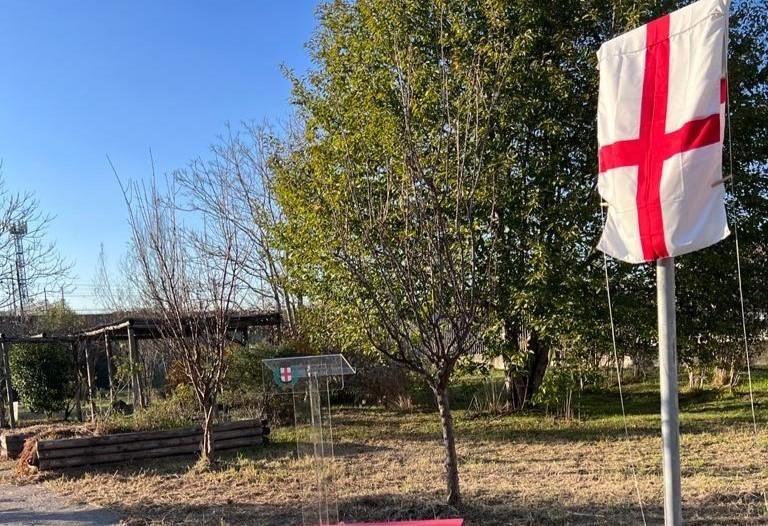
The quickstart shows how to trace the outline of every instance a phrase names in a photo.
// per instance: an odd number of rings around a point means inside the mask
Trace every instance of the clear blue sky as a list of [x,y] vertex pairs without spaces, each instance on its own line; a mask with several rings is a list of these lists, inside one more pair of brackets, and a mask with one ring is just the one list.
[[[310,65],[304,45],[314,30],[316,1],[198,0],[87,0],[56,1],[0,0],[0,155],[8,188],[35,192],[43,208],[56,216],[50,234],[64,255],[75,263],[76,283],[91,284],[101,241],[111,263],[123,254],[128,233],[124,203],[105,157],[108,153],[123,178],[144,178],[150,173],[149,151],[151,147],[160,174],[184,166],[189,159],[204,154],[228,121],[235,124],[243,120],[280,120],[289,114],[290,85],[280,72],[281,63],[301,73]],[[80,287],[70,300],[78,308],[89,307],[88,288]]]

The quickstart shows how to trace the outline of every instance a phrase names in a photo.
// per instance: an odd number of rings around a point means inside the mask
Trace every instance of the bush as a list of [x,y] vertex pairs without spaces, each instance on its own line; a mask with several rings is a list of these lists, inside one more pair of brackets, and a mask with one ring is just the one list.
[[44,413],[50,418],[54,412],[62,411],[66,408],[68,399],[72,397],[74,388],[72,355],[63,346],[56,344],[20,344],[14,346],[9,354],[12,374],[12,382],[21,399],[32,412]]
[[337,393],[336,401],[350,403],[358,405],[381,405],[389,409],[396,409],[407,410],[412,409],[413,405],[410,389],[412,383],[407,371],[403,367],[391,362],[384,363],[377,358],[361,353],[357,353],[349,358],[356,370],[356,375],[345,378],[345,388]]
[[545,408],[547,414],[554,414],[554,416],[561,416],[567,419],[573,418],[573,397],[574,391],[579,389],[579,380],[578,371],[568,366],[557,366],[548,368],[538,392],[534,395],[533,400],[534,405]]
[[274,426],[293,422],[293,409],[292,398],[274,386],[272,376],[265,369],[262,360],[268,358],[295,356],[307,353],[306,349],[301,349],[295,341],[277,346],[262,341],[242,347],[233,347],[228,357],[228,369],[223,392],[219,398],[222,405],[228,409],[230,413],[241,418],[267,418]]
[[200,418],[198,404],[191,386],[186,384],[181,384],[176,386],[169,396],[155,400],[145,409],[136,411],[133,416],[137,428],[144,430],[166,429],[182,427],[186,427],[197,422]]
[[191,387],[185,384],[178,384],[166,398],[155,399],[147,408],[135,411],[132,415],[124,415],[116,413],[112,413],[100,423],[100,433],[110,433],[157,430],[190,427],[199,422],[199,414],[198,405]]

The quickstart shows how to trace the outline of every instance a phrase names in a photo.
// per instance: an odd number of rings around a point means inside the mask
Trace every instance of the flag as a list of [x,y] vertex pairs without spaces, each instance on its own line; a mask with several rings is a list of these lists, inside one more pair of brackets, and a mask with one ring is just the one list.
[[598,53],[600,76],[598,112],[599,173],[598,186],[601,197],[608,205],[606,223],[598,248],[607,254],[629,263],[640,263],[693,252],[716,243],[729,235],[726,219],[722,170],[722,151],[726,89],[725,78],[728,8],[727,0],[701,0],[604,43]]

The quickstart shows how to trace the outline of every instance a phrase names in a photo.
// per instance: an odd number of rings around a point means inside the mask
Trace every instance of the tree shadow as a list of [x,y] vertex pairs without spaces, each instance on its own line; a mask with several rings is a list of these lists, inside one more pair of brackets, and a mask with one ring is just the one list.
[[[576,505],[552,499],[518,501],[514,495],[489,497],[465,495],[466,504],[459,508],[446,505],[437,494],[410,494],[406,495],[382,494],[341,499],[338,503],[340,520],[345,523],[360,522],[383,522],[464,517],[466,526],[522,526],[643,524],[643,519],[637,502],[629,501],[609,504],[589,503]],[[128,525],[155,523],[167,524],[230,525],[290,526],[303,524],[299,502],[260,504],[230,501],[225,504],[209,505],[174,503],[114,507]],[[684,524],[695,526],[734,525],[754,525],[766,523],[761,495],[746,496],[733,493],[684,504]],[[643,510],[648,525],[663,525],[663,510],[659,504],[646,504]]]
[[[98,474],[107,474],[125,479],[139,474],[154,473],[166,475],[182,475],[195,469],[198,461],[198,456],[186,454],[177,456],[133,461],[129,463],[111,463],[60,469],[40,472],[39,480],[55,479],[64,474],[71,478],[86,477]],[[221,452],[216,455],[216,461],[206,468],[212,472],[225,471],[236,465],[283,459],[296,459],[297,443],[293,441],[287,442],[271,442],[265,445]],[[386,451],[392,448],[359,443],[341,442],[335,445],[334,452],[335,457],[345,457]],[[309,452],[312,445],[308,443],[302,443],[298,446]]]
[[28,511],[17,509],[3,510],[0,516],[0,524],[8,526],[27,526],[31,525],[40,526],[112,526],[118,524],[118,518],[113,511],[101,509],[90,509],[67,511]]

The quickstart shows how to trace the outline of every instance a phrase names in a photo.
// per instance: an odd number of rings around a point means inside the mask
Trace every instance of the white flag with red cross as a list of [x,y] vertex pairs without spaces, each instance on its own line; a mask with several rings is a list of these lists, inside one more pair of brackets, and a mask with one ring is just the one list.
[[692,252],[714,244],[728,236],[722,179],[722,150],[726,93],[725,72],[728,8],[727,0],[701,0],[604,43],[598,53],[600,84],[598,111],[599,171],[598,187],[603,200],[609,205],[606,223],[598,248],[609,255],[629,263],[639,263]]

